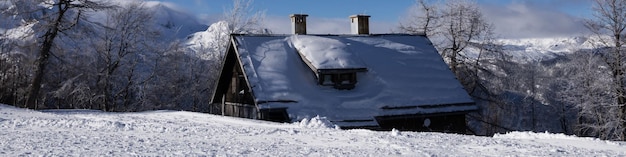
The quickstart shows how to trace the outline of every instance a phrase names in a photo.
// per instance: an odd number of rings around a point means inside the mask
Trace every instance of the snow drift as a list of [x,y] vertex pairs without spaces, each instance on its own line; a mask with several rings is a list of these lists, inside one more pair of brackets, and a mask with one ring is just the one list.
[[451,134],[418,132],[379,132],[367,130],[351,130],[321,129],[317,127],[302,127],[299,123],[285,124],[180,111],[157,111],[134,113],[111,113],[89,110],[48,110],[44,112],[22,109],[0,104],[0,156],[478,156],[509,156],[513,155],[532,156],[626,156],[626,142],[611,142],[588,138],[581,138],[556,134],[520,132],[497,136],[493,138]]

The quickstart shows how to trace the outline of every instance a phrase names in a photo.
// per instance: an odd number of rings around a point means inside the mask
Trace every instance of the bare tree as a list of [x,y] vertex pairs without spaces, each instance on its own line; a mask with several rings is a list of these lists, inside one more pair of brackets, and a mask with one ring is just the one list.
[[253,0],[234,0],[233,5],[230,9],[225,11],[221,19],[222,20],[228,22],[228,33],[259,33],[264,30],[261,25],[265,15],[264,11],[254,11],[254,8],[251,7]]
[[490,25],[485,20],[480,10],[475,2],[467,0],[452,0],[447,2],[442,10],[441,35],[444,41],[438,45],[443,56],[449,61],[449,64],[453,72],[458,73],[457,69],[460,65],[467,57],[461,53],[473,42],[483,40],[484,38],[490,30]]
[[224,13],[218,22],[211,25],[208,31],[211,31],[209,37],[213,39],[208,43],[200,45],[201,46],[198,50],[209,54],[198,54],[207,60],[215,59],[219,62],[221,62],[222,54],[225,52],[230,40],[230,34],[265,33],[266,31],[261,24],[264,18],[264,12],[260,11],[255,12],[252,6],[253,0],[234,0],[233,3],[232,8],[225,9]]
[[155,41],[158,37],[159,33],[151,28],[152,14],[145,6],[143,2],[132,2],[125,6],[110,10],[107,15],[100,37],[95,41],[95,45],[98,61],[101,63],[98,68],[96,81],[101,95],[104,97],[101,109],[106,111],[123,110],[136,106],[140,101],[136,97],[137,91],[136,87],[144,83],[150,78],[151,72],[146,70],[137,73],[136,69],[140,68],[145,69],[153,69],[149,67],[154,65],[148,61],[158,55],[154,54],[151,47],[156,47]]
[[463,63],[469,60],[476,60],[476,58],[470,58],[463,53],[466,48],[474,46],[478,43],[489,40],[493,35],[493,27],[484,18],[476,2],[469,0],[449,0],[444,3],[435,5],[431,5],[422,0],[417,0],[417,8],[411,16],[409,24],[401,24],[400,29],[405,32],[413,33],[420,32],[424,32],[432,40],[455,74],[460,75],[459,67],[473,63]]
[[615,120],[618,116],[615,104],[615,94],[612,90],[612,75],[605,69],[606,65],[600,55],[589,52],[580,52],[582,53],[570,55],[571,61],[558,68],[562,70],[562,77],[557,78],[555,82],[560,84],[557,92],[563,102],[567,104],[573,104],[577,110],[577,116],[578,126],[575,127],[574,131],[577,135],[584,136],[592,136],[604,139],[616,139],[619,135],[615,132],[618,126]]
[[438,27],[437,20],[440,15],[435,5],[427,3],[426,0],[416,0],[416,5],[413,9],[414,14],[411,14],[407,23],[400,23],[399,29],[402,31],[414,34],[419,34],[423,33],[431,36],[435,33],[434,29]]
[[[606,135],[600,136],[603,138],[626,140],[626,78],[624,73],[626,69],[625,61],[626,57],[624,45],[626,42],[626,8],[626,1],[620,0],[594,0],[593,13],[594,19],[588,20],[586,25],[594,34],[598,40],[596,42],[596,50],[600,51],[611,75],[611,86],[609,87],[613,93],[615,102],[617,118],[615,119],[597,119],[595,120],[610,121],[617,127]],[[594,113],[600,115],[606,113]],[[581,111],[585,113],[590,111]],[[602,123],[598,123],[598,125],[602,125]]]
[[[502,53],[502,48],[494,44],[492,26],[484,18],[479,8],[475,2],[471,0],[449,0],[443,3],[433,4],[429,4],[424,0],[418,0],[416,3],[416,8],[410,17],[408,23],[401,23],[400,30],[410,33],[424,33],[429,37],[444,59],[468,91],[476,98],[482,101],[477,104],[484,106],[488,106],[489,110],[485,109],[484,112],[471,117],[489,125],[496,126],[499,128],[505,128],[498,125],[492,112],[498,111],[494,107],[498,104],[490,90],[491,85],[486,81],[485,77],[495,76],[489,67],[494,66],[494,63],[500,63],[495,60],[499,59],[496,54]],[[464,51],[470,48],[476,50],[477,54],[473,56],[468,56]]]
[[40,12],[41,16],[37,17],[38,25],[38,31],[42,31],[44,33],[39,37],[43,40],[39,43],[39,48],[36,61],[31,86],[29,90],[26,102],[27,107],[38,108],[37,101],[39,97],[40,91],[49,57],[52,55],[52,49],[59,34],[73,28],[80,20],[85,20],[84,11],[89,10],[95,10],[108,8],[109,6],[104,4],[100,1],[88,0],[63,0],[53,1],[33,0],[24,3],[38,2],[34,4],[43,4],[35,6],[42,6],[45,8],[36,8],[39,10],[22,10],[28,12]]
[[15,36],[17,33],[5,30],[4,32],[0,32],[0,103],[11,104],[17,105],[18,104],[24,104],[28,85],[29,71],[32,61],[27,52],[35,48],[30,46],[33,43],[28,41],[21,42],[15,40],[21,40],[24,38],[12,39],[8,36],[11,35]]

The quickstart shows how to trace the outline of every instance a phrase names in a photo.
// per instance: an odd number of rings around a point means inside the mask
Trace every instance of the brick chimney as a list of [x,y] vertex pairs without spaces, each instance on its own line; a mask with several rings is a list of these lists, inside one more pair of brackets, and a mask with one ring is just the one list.
[[369,15],[352,15],[351,17],[350,15],[351,23],[351,33],[354,34],[369,34]]
[[306,17],[309,15],[305,14],[292,14],[290,15],[292,26],[292,33],[295,34],[307,34],[306,23]]

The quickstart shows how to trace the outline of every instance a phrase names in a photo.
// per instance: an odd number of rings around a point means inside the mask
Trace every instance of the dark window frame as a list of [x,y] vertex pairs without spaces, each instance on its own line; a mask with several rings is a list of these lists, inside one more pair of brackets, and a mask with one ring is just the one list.
[[354,88],[357,82],[357,72],[337,72],[335,73],[323,73],[319,74],[318,81],[318,85],[327,86],[332,86],[337,89],[344,90],[342,89],[347,89],[349,90]]

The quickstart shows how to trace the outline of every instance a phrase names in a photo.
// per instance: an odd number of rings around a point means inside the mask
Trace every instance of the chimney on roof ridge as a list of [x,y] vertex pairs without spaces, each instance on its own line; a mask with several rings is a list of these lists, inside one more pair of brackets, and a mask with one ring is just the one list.
[[358,15],[354,15],[350,16],[351,22],[351,33],[354,34],[369,34],[369,15],[364,15],[360,14]]
[[292,14],[290,15],[292,26],[292,33],[295,34],[307,34],[306,29],[306,17],[309,15],[305,14]]

